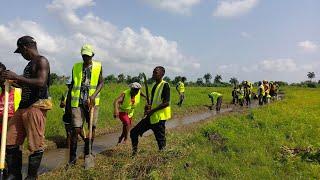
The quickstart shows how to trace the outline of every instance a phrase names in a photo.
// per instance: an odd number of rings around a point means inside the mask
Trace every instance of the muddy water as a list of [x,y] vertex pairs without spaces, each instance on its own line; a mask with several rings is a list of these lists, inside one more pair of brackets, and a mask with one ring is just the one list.
[[[56,149],[54,150],[46,151],[42,160],[41,166],[38,173],[42,174],[66,165],[68,161],[68,157],[69,151],[68,149]],[[166,127],[170,129],[174,128],[188,124],[198,122],[218,115],[219,113],[215,113],[217,112],[213,110],[206,112],[200,114],[192,115],[186,117],[173,119],[167,122]],[[122,132],[107,134],[96,138],[94,143],[93,150],[94,154],[100,153],[115,146],[117,143],[118,138]],[[229,105],[231,106],[221,109],[220,113],[225,113],[240,110],[239,106]],[[79,143],[78,148],[78,155],[82,155],[83,147],[83,143]],[[27,171],[27,163],[25,160],[23,170],[25,175]],[[253,101],[251,107],[249,108],[253,108],[258,106],[256,101]],[[151,131],[149,131],[144,134],[145,137],[151,134]]]

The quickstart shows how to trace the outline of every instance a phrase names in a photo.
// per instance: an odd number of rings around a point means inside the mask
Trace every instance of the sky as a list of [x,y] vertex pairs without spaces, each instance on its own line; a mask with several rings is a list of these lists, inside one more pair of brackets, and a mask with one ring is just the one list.
[[320,79],[320,0],[168,0],[32,0],[28,1],[14,0],[3,0],[0,15],[0,59],[8,68],[20,74],[27,63],[19,54],[14,54],[17,39],[24,35],[31,35],[36,39],[40,53],[49,59],[51,71],[58,74],[70,76],[73,64],[81,60],[80,50],[82,45],[86,43],[92,44],[95,50],[95,59],[102,62],[104,75],[125,73],[131,75],[137,75],[141,72],[145,72],[150,76],[154,67],[160,65],[166,67],[166,75],[171,77],[180,76],[186,76],[188,80],[195,80],[202,77],[205,73],[218,74],[222,75],[224,81],[228,81],[232,77],[242,80],[258,81],[263,79],[296,82],[307,80],[307,72],[312,71],[316,73],[316,79]]

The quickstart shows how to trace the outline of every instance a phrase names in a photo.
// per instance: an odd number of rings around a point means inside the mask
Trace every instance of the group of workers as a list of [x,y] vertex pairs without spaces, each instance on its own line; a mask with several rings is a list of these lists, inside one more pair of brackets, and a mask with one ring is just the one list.
[[[36,179],[41,162],[44,150],[46,115],[47,111],[53,108],[49,94],[50,74],[50,67],[49,62],[46,57],[40,55],[37,49],[37,44],[34,38],[30,36],[23,36],[17,40],[17,48],[15,52],[21,54],[23,58],[29,61],[24,70],[23,75],[19,75],[9,70],[0,62],[0,83],[1,87],[0,102],[0,117],[3,117],[3,108],[4,86],[5,82],[10,84],[9,99],[8,124],[6,154],[7,174],[6,179],[22,179],[22,154],[21,147],[26,137],[28,140],[28,148],[31,152],[29,158],[27,179]],[[101,62],[94,60],[94,49],[90,44],[84,44],[81,49],[82,61],[73,65],[71,79],[67,84],[67,91],[61,100],[60,107],[64,109],[63,121],[65,125],[69,150],[69,159],[68,166],[75,165],[77,158],[77,151],[78,135],[82,138],[85,143],[84,152],[85,158],[92,155],[92,148],[95,136],[95,132],[98,118],[100,101],[100,93],[104,85],[102,66]],[[141,92],[142,85],[137,82],[131,83],[128,89],[124,90],[113,102],[114,110],[113,116],[120,119],[123,125],[123,129],[117,143],[127,143],[130,134],[132,146],[132,155],[137,155],[139,135],[141,137],[145,132],[151,129],[155,136],[159,150],[165,149],[166,145],[165,125],[167,120],[171,118],[171,110],[170,103],[171,99],[169,83],[163,80],[165,73],[165,68],[161,66],[156,66],[153,71],[152,78],[155,82],[152,87],[150,99],[149,92]],[[250,105],[252,96],[259,99],[259,104],[268,103],[270,97],[276,97],[278,86],[271,82],[264,81],[259,83],[258,94],[253,94],[253,84],[248,81],[245,81],[235,88],[232,93],[234,104],[246,105]],[[131,129],[135,109],[141,101],[141,97],[146,99],[146,103],[144,117]],[[216,111],[220,112],[223,96],[220,92],[212,92],[207,95],[211,101],[210,110],[216,103]],[[181,107],[185,99],[185,84],[186,78],[182,77],[176,87],[179,97],[178,106]],[[84,132],[84,122],[88,125],[89,133]]]
[[[10,84],[9,98],[8,127],[6,142],[6,174],[5,179],[22,179],[22,147],[26,137],[28,140],[28,148],[30,152],[28,167],[28,173],[26,179],[37,179],[38,175],[38,170],[40,166],[44,150],[46,115],[47,111],[52,109],[52,103],[49,95],[50,75],[50,66],[47,58],[39,54],[36,40],[30,36],[23,36],[17,40],[17,49],[13,53],[18,53],[29,62],[24,70],[23,75],[18,75],[12,71],[6,69],[6,67],[0,62],[0,84],[1,88],[0,99],[0,116],[2,119],[4,106],[4,94],[5,85]],[[69,162],[67,167],[75,164],[77,159],[77,151],[78,135],[85,141],[85,146],[84,150],[85,158],[92,155],[92,145],[94,140],[99,111],[100,99],[100,92],[104,85],[101,62],[94,60],[94,49],[90,44],[84,44],[81,49],[82,61],[73,65],[71,81],[68,83],[68,89],[65,95],[61,100],[60,107],[64,109],[63,120],[69,141]],[[161,66],[154,67],[152,78],[155,82],[152,88],[150,98],[141,92],[141,85],[137,82],[130,84],[128,89],[123,91],[114,102],[114,117],[120,119],[123,124],[123,131],[118,141],[119,143],[128,141],[129,131],[132,144],[132,154],[136,156],[138,148],[138,138],[151,128],[155,136],[160,151],[166,147],[165,126],[167,120],[171,118],[170,95],[170,85],[163,78],[165,74],[165,68]],[[140,103],[140,97],[146,98],[147,102],[143,119],[131,130],[132,119],[135,107]],[[85,121],[91,130],[87,135],[83,128]]]
[[241,106],[245,106],[243,105],[250,106],[251,104],[251,100],[254,99],[258,99],[260,105],[266,104],[270,102],[270,100],[276,100],[278,96],[279,85],[278,84],[273,82],[269,82],[265,80],[261,81],[258,82],[258,88],[257,93],[254,93],[253,87],[253,83],[252,83],[248,81],[244,81],[240,84],[235,86],[232,92],[232,103],[234,104],[238,104]]

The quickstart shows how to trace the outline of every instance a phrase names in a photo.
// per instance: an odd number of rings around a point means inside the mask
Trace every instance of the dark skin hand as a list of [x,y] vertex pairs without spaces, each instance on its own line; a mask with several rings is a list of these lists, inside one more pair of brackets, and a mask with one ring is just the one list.
[[[163,101],[160,105],[153,109],[151,109],[151,105],[147,105],[146,111],[145,114],[150,117],[152,114],[156,112],[169,106],[169,102],[167,101]],[[157,84],[161,82],[164,75],[164,74],[161,70],[160,68],[155,68],[153,72],[153,76],[152,77],[156,82]]]

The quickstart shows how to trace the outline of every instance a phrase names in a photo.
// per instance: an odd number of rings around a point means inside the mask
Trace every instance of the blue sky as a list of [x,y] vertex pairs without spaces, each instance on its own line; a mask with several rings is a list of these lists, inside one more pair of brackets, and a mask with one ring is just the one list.
[[183,75],[193,80],[208,72],[214,75],[219,73],[227,81],[234,76],[241,80],[247,79],[254,81],[265,79],[298,82],[306,79],[306,72],[313,71],[320,75],[320,21],[319,0],[190,0],[127,0],[123,1],[109,0],[40,0],[25,1],[11,0],[5,2],[6,6],[0,13],[0,54],[0,59],[10,68],[21,73],[25,63],[21,57],[12,53],[15,47],[16,39],[25,34],[34,36],[38,42],[40,52],[49,58],[53,72],[69,75],[73,64],[81,59],[79,52],[81,45],[85,43],[92,43],[97,51],[95,58],[103,62],[105,75],[113,73],[118,74],[122,73],[135,75],[139,72],[144,71],[150,74],[154,66],[161,65],[166,67],[169,76]]

